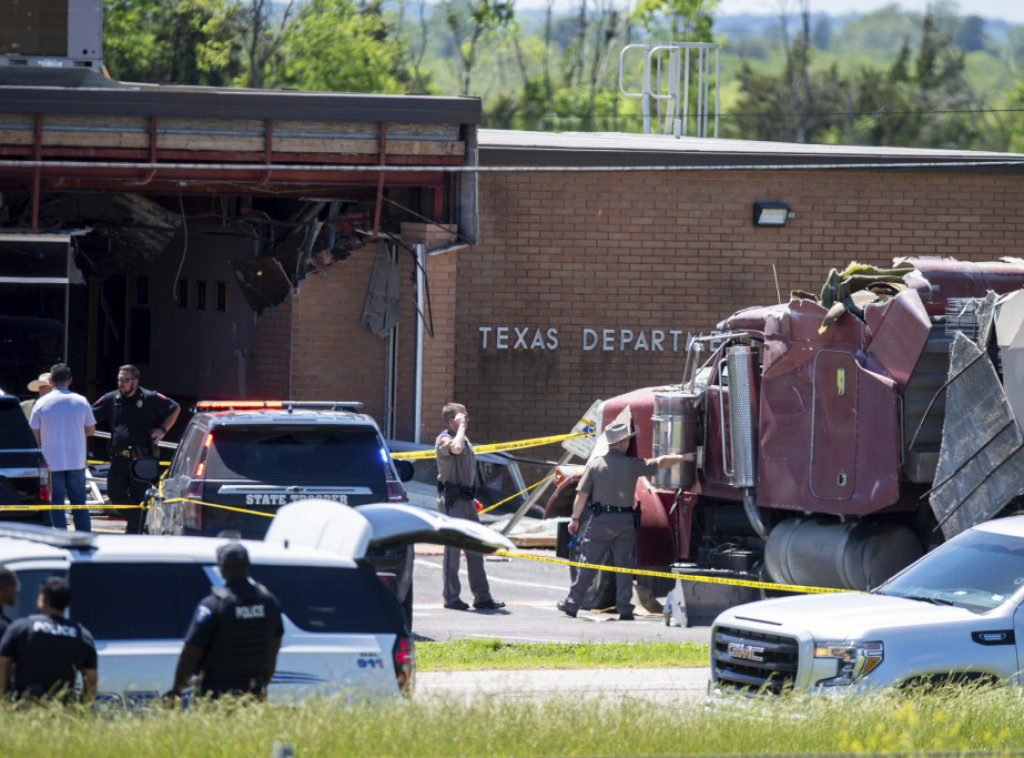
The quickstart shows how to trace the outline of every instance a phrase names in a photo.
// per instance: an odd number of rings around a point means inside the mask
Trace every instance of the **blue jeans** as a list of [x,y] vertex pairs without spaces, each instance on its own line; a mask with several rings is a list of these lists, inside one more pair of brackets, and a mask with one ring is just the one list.
[[[57,528],[67,530],[66,512],[58,506],[64,505],[66,495],[71,505],[86,505],[86,474],[84,468],[79,470],[51,471],[51,501],[53,505],[58,507],[50,512],[52,525]],[[84,508],[72,510],[73,521],[76,531],[91,532],[91,525],[89,511]]]

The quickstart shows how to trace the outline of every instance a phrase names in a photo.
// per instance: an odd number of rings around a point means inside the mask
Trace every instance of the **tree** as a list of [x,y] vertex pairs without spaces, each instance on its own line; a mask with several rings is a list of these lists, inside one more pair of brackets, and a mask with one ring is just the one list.
[[966,52],[979,51],[985,49],[986,43],[984,28],[985,24],[984,19],[976,15],[972,15],[963,19],[953,37],[953,42]]
[[632,14],[633,21],[657,38],[658,34],[665,33],[670,41],[712,42],[713,14],[718,5],[718,0],[638,0],[636,7]]
[[382,0],[372,0],[357,6],[350,0],[306,0],[281,35],[279,55],[272,70],[265,75],[268,84],[306,90],[388,93],[404,93],[410,78],[406,67],[407,49],[403,41],[393,37],[394,21],[382,8]]
[[113,78],[129,81],[224,86],[231,84],[244,70],[241,36],[245,12],[238,0],[105,0],[103,20],[104,60]]
[[243,15],[243,32],[248,66],[243,79],[236,83],[248,87],[263,88],[268,73],[267,68],[278,55],[281,43],[295,4],[295,0],[288,0],[278,14],[278,19],[275,25],[272,15],[275,11],[275,4],[273,0],[251,0]]
[[508,27],[514,20],[514,0],[442,0],[438,9],[443,14],[444,24],[450,36],[459,65],[459,75],[462,85],[461,94],[469,95],[471,91],[471,79],[479,56],[481,44],[494,34]]

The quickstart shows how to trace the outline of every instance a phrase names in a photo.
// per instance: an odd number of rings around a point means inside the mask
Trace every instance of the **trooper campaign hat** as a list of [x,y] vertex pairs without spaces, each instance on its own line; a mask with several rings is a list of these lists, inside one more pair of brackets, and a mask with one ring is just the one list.
[[628,426],[623,423],[618,423],[608,426],[605,430],[605,435],[609,444],[615,444],[635,435],[635,432],[631,432]]
[[51,373],[43,373],[35,380],[30,381],[27,386],[30,392],[38,392],[41,387],[51,385]]

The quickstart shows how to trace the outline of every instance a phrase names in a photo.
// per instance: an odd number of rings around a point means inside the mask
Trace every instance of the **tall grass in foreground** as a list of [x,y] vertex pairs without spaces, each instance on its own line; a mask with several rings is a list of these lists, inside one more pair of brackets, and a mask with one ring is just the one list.
[[295,756],[601,756],[754,753],[910,753],[1024,750],[1024,722],[1019,691],[1000,688],[968,688],[850,698],[789,698],[706,709],[700,705],[661,705],[631,698],[608,701],[554,699],[545,702],[468,697],[464,700],[432,700],[350,705],[324,700],[293,706],[209,704],[187,714],[157,710],[145,714],[110,718],[56,708],[0,711],[0,742],[4,756],[68,755],[83,758],[118,756],[269,756],[275,741],[293,746]]

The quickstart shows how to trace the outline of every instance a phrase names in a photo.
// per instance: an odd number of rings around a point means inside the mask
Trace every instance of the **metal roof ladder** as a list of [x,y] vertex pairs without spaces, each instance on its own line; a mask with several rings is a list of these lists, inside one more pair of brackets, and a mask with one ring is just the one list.
[[[623,96],[641,99],[644,133],[672,134],[677,138],[688,136],[691,120],[694,126],[694,137],[708,138],[708,123],[711,110],[710,91],[714,86],[713,119],[713,137],[718,138],[719,82],[719,55],[722,45],[717,43],[677,42],[649,42],[627,45],[620,51],[619,72],[619,86]],[[641,50],[643,55],[640,92],[627,90],[624,82],[626,54],[633,50]],[[690,113],[690,95],[691,73],[696,79],[695,113]],[[652,119],[652,100],[656,113]]]

